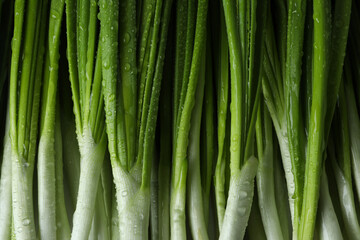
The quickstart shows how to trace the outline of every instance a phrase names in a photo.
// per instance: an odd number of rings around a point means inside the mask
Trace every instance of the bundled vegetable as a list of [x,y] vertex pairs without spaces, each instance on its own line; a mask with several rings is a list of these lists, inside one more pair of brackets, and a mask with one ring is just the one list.
[[10,80],[9,109],[10,131],[12,172],[12,213],[14,233],[17,239],[35,239],[36,234],[33,201],[33,180],[38,131],[38,127],[40,94],[43,70],[44,54],[44,50],[48,12],[48,1],[16,1],[14,7],[14,33],[12,41],[12,50]]
[[0,210],[0,239],[272,239],[276,240],[299,239],[357,239],[360,235],[359,213],[360,185],[360,70],[360,11],[358,2],[349,0],[280,0],[268,1],[246,0],[23,0],[0,0],[0,123]]
[[[152,0],[142,2],[142,8],[137,7],[134,1],[128,0],[120,4],[115,1],[100,1],[101,36],[102,65],[107,134],[109,143],[109,149],[116,190],[116,195],[119,218],[119,233],[121,239],[147,239],[149,222],[151,168],[154,146],[156,124],[160,91],[172,1]],[[135,32],[138,19],[141,25],[139,33]],[[136,48],[139,43],[140,49]]]
[[101,49],[99,40],[98,19],[99,8],[96,1],[78,1],[66,0],[66,7],[67,45],[67,53],[69,68],[69,72],[75,118],[76,130],[80,154],[80,166],[79,183],[77,191],[76,209],[74,213],[71,239],[88,239],[94,214],[97,193],[101,171],[103,164],[107,142],[105,130],[104,105],[102,85],[102,72]]

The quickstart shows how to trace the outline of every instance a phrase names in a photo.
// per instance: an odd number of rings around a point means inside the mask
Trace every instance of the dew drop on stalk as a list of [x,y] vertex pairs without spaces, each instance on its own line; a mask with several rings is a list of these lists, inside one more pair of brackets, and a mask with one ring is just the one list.
[[23,219],[22,223],[24,226],[28,226],[30,224],[30,220],[26,218],[24,219]]
[[131,67],[129,63],[125,63],[124,68],[125,71],[129,71]]
[[115,100],[115,95],[113,94],[112,93],[109,97],[109,102],[111,102]]
[[128,193],[126,190],[123,190],[121,194],[123,197],[126,197]]
[[242,207],[241,206],[238,210],[239,214],[242,216],[244,216],[246,212],[246,208]]
[[109,69],[110,64],[108,63],[110,62],[105,61],[103,65],[105,69]]
[[126,33],[124,34],[123,43],[127,44],[125,43],[129,43],[129,42],[131,38],[130,34],[128,33]]
[[240,198],[242,198],[242,199],[247,197],[248,195],[246,191],[240,191],[239,194]]

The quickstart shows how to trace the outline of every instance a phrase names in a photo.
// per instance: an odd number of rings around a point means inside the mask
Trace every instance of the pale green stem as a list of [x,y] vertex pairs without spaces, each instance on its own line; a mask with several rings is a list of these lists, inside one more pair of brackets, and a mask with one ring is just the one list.
[[[146,189],[140,188],[140,184],[132,174],[126,172],[120,167],[118,162],[113,161],[112,164],[113,173],[114,177],[114,181],[116,185],[116,192],[117,204],[119,216],[119,229],[120,239],[135,240],[144,240],[148,239],[149,214],[150,206],[150,191],[147,187]],[[134,174],[137,174],[136,170]]]
[[63,173],[63,156],[62,151],[63,149],[62,144],[62,140],[60,118],[60,110],[59,101],[57,101],[57,107],[55,127],[55,167],[56,189],[56,231],[57,239],[61,239],[65,240],[70,239],[71,231],[69,223],[68,216],[66,211],[64,190]]
[[327,178],[325,168],[324,168],[321,179],[320,195],[319,199],[318,220],[319,225],[320,223],[319,230],[319,239],[324,240],[331,240],[333,239],[342,240],[343,238],[339,224],[333,205],[329,191],[329,187]]
[[45,130],[41,137],[39,142],[38,157],[37,167],[38,179],[38,197],[39,219],[39,223],[40,235],[41,239],[56,239],[56,201],[55,172],[55,165],[54,132],[50,131],[49,135]]
[[[357,109],[353,86],[350,84],[345,83],[346,94],[348,110],[349,108],[348,115],[349,126],[351,130],[350,132],[349,130],[351,144],[352,162],[352,169],[355,186],[357,191],[358,199],[360,199],[360,137],[359,139],[360,133],[360,121]],[[351,80],[351,78],[348,79]]]
[[94,213],[96,199],[97,193],[96,195],[99,180],[106,147],[106,142],[104,134],[98,145],[95,143],[92,137],[89,129],[85,129],[81,140],[79,138],[80,152],[81,155],[79,189],[76,208],[73,218],[73,226],[71,239],[75,240],[88,239],[89,234]]
[[9,239],[11,233],[12,211],[12,187],[11,181],[12,177],[11,170],[11,145],[9,133],[10,124],[9,123],[9,114],[7,114],[5,131],[4,142],[4,146],[2,158],[0,188],[0,239]]
[[205,76],[205,50],[203,53],[198,84],[195,97],[195,105],[192,111],[191,118],[191,124],[189,138],[189,143],[187,156],[188,162],[187,195],[188,212],[190,227],[193,239],[208,239],[207,229],[205,219],[201,181],[200,164],[200,133],[202,110],[204,92]]
[[12,163],[12,204],[13,216],[22,216],[20,217],[14,217],[13,220],[14,231],[17,239],[25,240],[29,240],[36,239],[35,226],[33,206],[32,191],[33,185],[33,168],[27,163],[25,159],[20,158],[16,152],[12,151],[11,155]]
[[[256,132],[259,160],[259,164],[256,179],[257,186],[260,211],[263,224],[267,239],[271,239],[276,240],[284,239],[276,206],[275,196],[274,175],[274,170],[273,161],[274,159],[272,139],[272,128],[269,116],[264,116],[263,119],[263,122],[259,111],[257,122]],[[265,124],[265,131],[266,132],[262,133],[262,124]],[[265,115],[269,114],[265,112]],[[263,144],[263,139],[265,140]]]
[[239,169],[232,175],[230,184],[229,193],[225,215],[223,225],[220,234],[220,240],[228,240],[243,239],[250,214],[251,207],[253,199],[254,191],[254,179],[257,172],[258,162],[256,158],[250,157],[246,162],[240,171]]
[[[337,187],[338,191],[341,209],[342,214],[345,228],[347,235],[350,239],[357,239],[360,235],[360,228],[356,212],[353,193],[352,187],[348,180],[336,161],[334,153],[332,151],[329,155],[332,165],[335,177]],[[330,146],[334,148],[334,145]]]

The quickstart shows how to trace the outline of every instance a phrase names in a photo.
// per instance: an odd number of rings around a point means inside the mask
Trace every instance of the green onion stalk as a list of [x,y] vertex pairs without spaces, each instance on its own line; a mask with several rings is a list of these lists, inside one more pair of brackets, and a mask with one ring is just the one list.
[[[353,175],[355,186],[357,181],[356,182],[357,173],[355,173],[358,164],[356,158],[356,148],[353,148],[354,136],[357,132],[358,127],[354,124],[354,116],[357,116],[357,111],[356,106],[354,109],[354,91],[352,87],[350,91],[348,86],[352,86],[352,78],[349,67],[348,62],[346,60],[343,80],[340,85],[338,106],[333,125],[331,138],[328,149],[330,161],[334,172],[340,202],[342,217],[345,228],[346,236],[352,239],[360,234],[360,229],[358,219],[356,215],[355,201],[353,190]],[[340,126],[340,128],[334,127],[335,126]],[[352,113],[349,111],[355,111]]]
[[[199,81],[206,76],[200,77],[201,63],[205,53],[208,4],[208,0],[201,0],[197,2],[197,8],[195,1],[177,1],[176,24],[179,27],[176,29],[175,50],[175,65],[173,123],[173,159],[171,183],[170,217],[171,235],[173,239],[186,239],[185,209],[186,197],[186,192],[190,191],[201,196],[201,183],[200,174],[196,180],[197,185],[194,190],[187,190],[188,164],[190,167],[190,158],[192,158],[191,162],[198,167],[195,171],[200,171],[199,154],[199,147],[197,142],[200,134],[199,129],[192,129],[193,134],[191,134],[191,123],[196,102],[202,102],[202,99],[197,100],[195,96],[198,88],[200,88],[199,93],[203,90]],[[200,213],[199,219],[193,218],[197,216],[190,214],[191,218],[191,229],[193,237],[198,238],[202,237],[208,239],[206,228],[203,209],[198,209]],[[190,140],[193,144],[197,153],[193,156],[188,155],[190,147]],[[199,201],[192,203],[202,206],[202,200],[193,195],[189,200]],[[199,124],[201,121],[201,112],[195,121]],[[202,109],[202,104],[198,108]]]
[[345,229],[345,236],[351,239],[355,239],[360,233],[360,228],[356,213],[352,182],[352,173],[349,128],[347,103],[345,93],[344,84],[341,82],[339,93],[338,111],[336,111],[333,122],[333,126],[340,126],[340,128],[333,128],[332,133],[329,140],[328,153],[329,158],[334,174],[338,192],[341,211]]
[[11,164],[12,166],[11,157],[11,144],[9,132],[10,128],[9,116],[9,112],[7,109],[7,115],[6,119],[5,132],[4,141],[3,139],[4,146],[2,156],[1,174],[0,189],[0,222],[2,223],[0,226],[0,239],[9,239],[11,234],[12,212],[12,190],[11,185],[12,179]]
[[[280,148],[282,161],[285,174],[289,202],[292,220],[293,223],[294,207],[294,199],[293,197],[295,189],[295,172],[292,171],[292,163],[290,157],[290,153],[288,133],[285,94],[285,86],[284,81],[286,73],[285,63],[286,59],[287,19],[287,14],[286,7],[283,1],[276,1],[274,5],[274,11],[269,12],[265,37],[265,51],[263,65],[264,71],[264,75],[262,84],[264,99],[272,120],[278,140]],[[282,22],[279,28],[275,28],[273,21]]]
[[345,67],[345,78],[347,79],[345,82],[345,87],[346,103],[348,107],[348,112],[349,129],[352,129],[349,132],[350,136],[350,140],[351,154],[352,166],[351,164],[357,195],[359,199],[360,193],[360,178],[358,170],[360,170],[360,144],[359,140],[360,132],[360,121],[358,111],[356,105],[356,100],[352,80],[350,69],[348,63]]
[[201,124],[204,94],[205,76],[206,54],[203,53],[200,65],[198,81],[195,94],[195,104],[192,110],[190,127],[189,132],[189,139],[187,157],[188,163],[186,193],[186,202],[188,205],[187,210],[188,208],[189,223],[192,235],[194,239],[208,239],[207,227],[205,222],[204,196],[202,191],[201,170],[200,156],[201,154],[200,146]]
[[[252,204],[254,192],[254,179],[257,172],[258,161],[254,156],[254,148],[255,126],[260,99],[262,72],[262,64],[264,49],[264,36],[268,2],[259,5],[257,1],[244,1],[237,3],[236,1],[224,0],[223,4],[229,50],[230,62],[230,77],[231,97],[230,110],[231,114],[230,125],[230,184],[223,222],[220,233],[220,239],[234,239],[243,238],[248,221]],[[223,216],[218,216],[219,220]]]
[[323,150],[324,129],[326,110],[326,96],[329,62],[326,56],[329,50],[330,42],[330,9],[329,7],[330,3],[315,0],[313,3],[314,31],[313,71],[312,100],[310,118],[310,122],[308,134],[308,146],[307,150],[305,172],[304,191],[301,216],[299,227],[298,238],[301,239],[313,239],[315,225],[317,205],[319,194],[320,179],[322,166]]
[[[330,129],[331,121],[334,110],[340,84],[346,44],[350,17],[351,1],[347,1],[343,4],[338,1],[334,1],[333,20],[330,20],[330,10],[326,9],[321,12],[315,12],[321,8],[317,4],[323,6],[324,2],[308,1],[290,1],[288,7],[283,1],[276,1],[272,12],[274,21],[285,23],[274,27],[270,18],[268,22],[267,33],[265,38],[266,52],[264,59],[264,67],[265,75],[263,83],[263,90],[265,101],[270,113],[280,145],[287,184],[293,229],[293,239],[302,238],[305,231],[312,236],[315,224],[315,215],[319,193],[318,189],[321,179],[323,155]],[[331,204],[330,200],[322,199],[322,204]],[[328,206],[322,208],[333,212],[333,207]],[[304,229],[298,228],[303,224],[312,227]],[[326,191],[322,191],[323,197],[327,199]],[[326,126],[313,124],[319,124],[320,119]],[[322,216],[331,216],[330,212]],[[322,16],[316,18],[312,14]],[[309,169],[315,167],[315,172]],[[286,38],[286,45],[282,44]],[[317,173],[309,177],[310,173]],[[321,99],[318,94],[322,94]],[[323,186],[327,186],[326,181]],[[325,226],[324,222],[320,226]]]
[[[66,238],[70,238],[70,233],[69,224],[67,218],[66,211],[57,211],[60,210],[65,210],[62,178],[62,156],[58,156],[62,153],[61,138],[61,131],[57,127],[60,123],[60,117],[56,115],[61,112],[56,113],[57,105],[57,83],[58,77],[60,33],[64,4],[63,0],[55,0],[51,2],[49,20],[49,27],[46,56],[44,67],[43,79],[42,103],[38,151],[37,173],[38,179],[38,200],[39,222],[39,234],[42,239],[56,239],[58,232],[66,231],[60,235]],[[61,203],[62,209],[57,209],[58,203]],[[57,181],[59,179],[62,181]]]
[[77,195],[76,207],[73,218],[73,226],[71,235],[71,239],[88,239],[94,215],[100,176],[105,156],[106,145],[107,141],[105,129],[105,119],[102,83],[102,57],[99,39],[98,18],[99,8],[96,1],[80,1],[66,0],[67,53],[69,72],[69,76],[71,87],[77,137],[80,154],[80,170],[79,183]]
[[219,26],[220,36],[216,47],[220,50],[214,54],[216,68],[215,69],[217,88],[217,146],[218,152],[214,180],[215,188],[216,206],[218,221],[218,227],[220,231],[223,224],[223,219],[225,212],[226,199],[225,194],[225,181],[226,149],[225,141],[226,135],[226,131],[229,100],[228,94],[229,90],[229,60],[228,62],[229,54],[228,45],[224,14],[221,7],[220,11],[220,22]]
[[[313,40],[314,44],[313,57],[312,86],[312,95],[308,134],[308,145],[306,157],[305,176],[304,188],[301,218],[299,228],[299,239],[312,239],[314,234],[317,204],[319,196],[319,188],[320,184],[323,154],[327,139],[329,135],[332,116],[333,116],[336,102],[336,97],[339,91],[345,54],[346,43],[343,39],[347,39],[350,19],[351,1],[340,2],[335,0],[333,23],[330,17],[331,13],[330,2],[314,1],[313,4],[314,33]],[[327,57],[330,53],[330,59]]]
[[35,159],[38,127],[38,123],[40,94],[43,70],[46,30],[48,14],[48,1],[26,1],[16,0],[14,7],[14,30],[12,42],[12,55],[11,59],[9,107],[12,173],[12,209],[13,217],[12,221],[15,237],[18,239],[36,239],[36,234],[34,217],[33,194],[33,178]]
[[317,234],[319,239],[329,239],[327,240],[336,239],[340,239],[338,240],[344,239],[340,226],[337,215],[335,212],[333,200],[330,194],[327,174],[324,165],[321,176],[321,183],[319,197],[318,210],[317,219],[317,223],[316,227],[318,228]]
[[258,116],[256,124],[256,133],[257,151],[259,163],[258,170],[256,177],[257,189],[261,216],[267,238],[268,239],[287,239],[287,236],[282,231],[281,225],[276,204],[275,193],[274,170],[274,155],[271,119],[267,109],[263,107],[259,107],[258,112]]
[[[159,0],[153,1],[143,1],[138,9],[135,1],[123,1],[119,6],[119,2],[101,0],[100,5],[100,15],[101,31],[100,35],[102,56],[102,70],[107,133],[111,164],[116,188],[116,196],[118,212],[120,238],[129,239],[147,239],[149,222],[150,206],[150,187],[152,160],[154,152],[154,143],[159,99],[165,54],[172,2]],[[136,33],[137,20],[144,22]]]
[[8,87],[9,72],[7,68],[10,62],[10,50],[11,38],[14,16],[13,18],[14,10],[14,1],[6,1],[3,9],[4,0],[0,2],[0,24],[4,30],[0,37],[0,40],[3,44],[0,49],[0,90],[0,100],[2,105],[0,108],[6,107],[6,115],[2,115],[5,121],[2,121],[5,127],[5,131],[0,133],[4,135],[2,142],[3,146],[1,151],[1,158],[0,162],[1,166],[0,175],[0,222],[2,223],[0,227],[0,239],[9,239],[11,231],[12,206],[11,205],[12,200],[11,187],[12,176],[11,175],[11,146],[9,132],[10,128],[9,115],[9,104],[7,99],[8,97],[4,90]]
[[354,181],[356,189],[358,199],[360,199],[360,144],[359,140],[360,132],[360,121],[358,108],[359,104],[358,99],[359,88],[359,84],[355,79],[359,79],[360,73],[358,66],[360,66],[360,59],[358,53],[358,49],[354,46],[359,42],[360,38],[356,34],[358,31],[356,25],[360,20],[359,13],[355,1],[353,5],[351,17],[351,30],[349,34],[349,41],[348,49],[347,53],[349,57],[346,58],[344,68],[344,82],[345,92],[348,109],[348,117],[350,133],[350,139],[352,158],[352,166]]
[[[290,209],[292,214],[293,232],[293,237],[295,240],[298,230],[298,220],[301,212],[304,166],[305,149],[304,144],[305,132],[303,126],[303,122],[300,101],[300,90],[303,42],[304,42],[304,31],[307,0],[295,0],[289,2],[288,14],[286,58],[285,83],[285,95],[286,122],[288,142],[291,163],[291,167],[285,170],[288,177],[288,188],[290,204]],[[291,171],[293,175],[291,180]]]

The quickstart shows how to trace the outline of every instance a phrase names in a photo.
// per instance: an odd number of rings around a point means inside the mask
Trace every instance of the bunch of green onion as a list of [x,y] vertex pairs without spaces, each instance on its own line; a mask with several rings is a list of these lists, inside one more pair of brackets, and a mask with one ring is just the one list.
[[0,137],[0,239],[70,239],[75,240],[98,239],[260,239],[285,240],[360,239],[360,94],[360,4],[355,0],[66,0],[0,0]]

